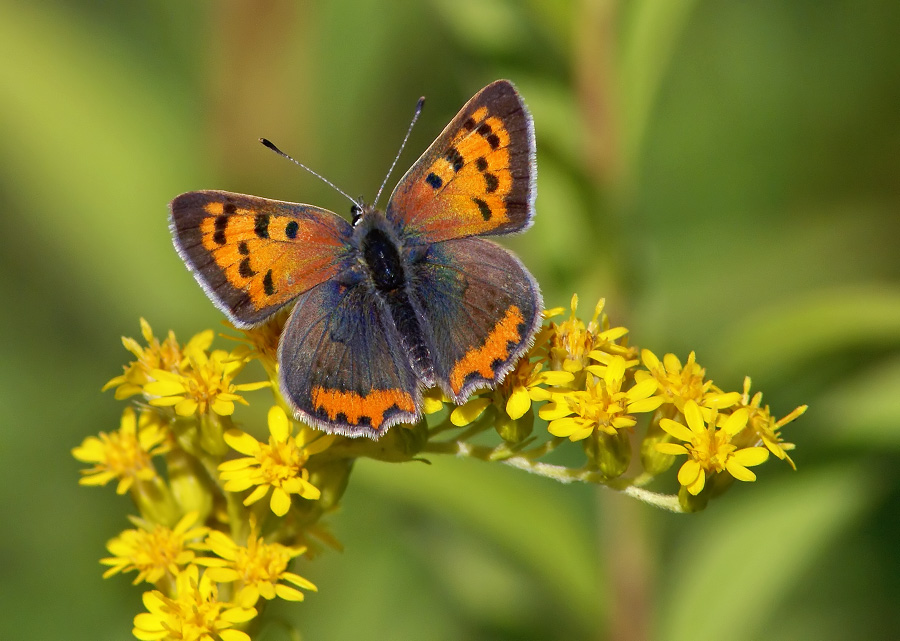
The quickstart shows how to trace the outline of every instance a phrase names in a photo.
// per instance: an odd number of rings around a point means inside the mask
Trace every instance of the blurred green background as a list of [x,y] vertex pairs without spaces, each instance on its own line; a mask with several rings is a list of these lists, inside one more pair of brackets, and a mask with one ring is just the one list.
[[900,4],[893,0],[702,2],[679,0],[549,2],[501,0],[184,2],[118,3],[94,0],[0,1],[0,327],[4,346],[0,369],[0,497],[0,639],[125,639],[142,604],[128,578],[100,579],[104,542],[125,527],[131,505],[107,489],[78,488],[79,467],[68,451],[88,435],[117,428],[122,405],[98,390],[129,359],[118,337],[139,336],[138,317],[183,339],[221,320],[172,249],[166,224],[167,202],[184,190],[218,188],[316,204],[347,214],[345,199],[257,143],[264,135],[353,195],[373,198],[421,94],[429,99],[400,165],[409,165],[472,94],[499,76],[514,80],[534,115],[538,146],[539,192],[534,230],[508,241],[542,283],[547,306],[565,305],[576,290],[585,316],[602,295],[613,322],[631,327],[633,344],[685,357],[692,348],[717,384],[736,390],[747,373],[779,417],[805,402],[811,410],[784,434],[798,444],[796,473],[774,459],[759,469],[759,482],[738,487],[699,516],[672,516],[593,487],[565,487],[496,465],[436,458],[433,466],[359,463],[332,529],[346,547],[298,568],[321,588],[304,603],[276,607],[279,615],[299,626],[306,639],[890,639],[900,630],[900,491],[898,461],[900,438]]

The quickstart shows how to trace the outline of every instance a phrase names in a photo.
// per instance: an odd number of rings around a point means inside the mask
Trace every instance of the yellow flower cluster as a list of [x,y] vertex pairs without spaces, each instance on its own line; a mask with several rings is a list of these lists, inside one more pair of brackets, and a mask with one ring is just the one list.
[[[409,461],[430,454],[453,454],[501,463],[564,482],[579,481],[601,484],[657,506],[681,512],[700,510],[737,480],[755,481],[754,468],[771,454],[793,466],[780,430],[807,410],[805,405],[777,420],[746,378],[742,392],[727,392],[714,385],[691,352],[684,364],[673,354],[658,356],[629,345],[627,328],[611,327],[601,299],[587,323],[577,318],[578,296],[572,298],[569,317],[558,321],[565,309],[548,310],[533,347],[495,389],[481,390],[462,406],[454,406],[440,389],[426,390],[422,402],[424,417],[418,424],[393,428],[379,442],[328,435],[292,419],[278,388],[276,352],[285,314],[258,328],[243,331],[234,350],[212,349],[213,331],[202,331],[182,346],[171,332],[161,341],[142,318],[143,345],[127,337],[122,343],[136,358],[103,388],[115,390],[116,399],[134,401],[123,411],[119,430],[88,437],[71,453],[87,465],[80,483],[99,487],[115,481],[117,494],[129,494],[140,516],[130,517],[134,526],[108,541],[105,577],[136,571],[134,582],[150,584],[143,598],[146,611],[134,617],[134,636],[143,640],[208,639],[247,641],[258,626],[267,602],[276,598],[299,602],[316,585],[289,569],[297,558],[309,555],[322,544],[339,547],[320,520],[339,504],[355,459],[365,457],[390,462]],[[242,393],[270,388],[266,429],[239,429],[234,418],[236,404],[249,405]],[[677,473],[678,493],[668,495],[645,491],[645,485],[672,467],[678,456],[685,459]],[[541,460],[559,447],[583,449],[583,463],[573,468]],[[253,360],[262,365],[263,380],[245,383],[236,381]],[[496,431],[495,445],[485,444],[483,432]]]
[[[482,392],[450,413],[449,422],[454,426],[467,428],[460,438],[428,441],[425,451],[449,452],[499,461],[563,481],[580,480],[602,483],[671,510],[692,511],[703,508],[707,500],[729,486],[732,480],[753,481],[757,476],[747,468],[763,463],[770,453],[793,464],[786,452],[794,446],[781,440],[780,429],[806,411],[804,405],[777,421],[758,393],[750,398],[750,378],[746,379],[743,392],[725,392],[708,379],[691,352],[684,366],[674,354],[666,354],[661,360],[649,350],[629,346],[627,328],[611,327],[601,299],[587,324],[577,317],[578,297],[572,296],[569,318],[556,322],[563,308],[546,311],[547,321],[530,352],[496,390]],[[638,489],[669,468],[680,454],[688,458],[676,475],[681,489],[676,501]],[[566,468],[537,461],[567,441],[581,443],[587,458],[580,468]],[[476,432],[494,426],[505,442],[494,448],[474,447],[468,442]],[[535,444],[532,436],[536,403],[538,417],[546,422],[550,440]],[[640,451],[641,469],[637,469],[632,460],[634,451]],[[441,426],[430,431],[432,437],[445,428]]]
[[[272,386],[269,380],[252,383],[233,382],[256,354],[242,346],[230,352],[211,348],[214,332],[205,330],[181,346],[172,332],[161,342],[142,318],[141,327],[146,346],[126,337],[122,342],[135,357],[122,374],[105,384],[120,400],[140,395],[141,401],[124,409],[119,430],[90,437],[72,451],[74,457],[93,466],[83,471],[82,484],[100,486],[115,480],[118,494],[129,493],[140,515],[130,518],[135,528],[124,530],[106,544],[111,556],[100,561],[109,568],[103,578],[126,572],[137,572],[134,582],[151,585],[142,598],[147,611],[135,617],[133,635],[141,640],[212,639],[247,641],[262,610],[259,598],[301,601],[305,590],[317,590],[313,583],[288,569],[294,559],[308,553],[311,535],[331,545],[330,537],[315,521],[333,506],[339,495],[332,493],[322,502],[320,489],[311,482],[310,456],[323,454],[335,439],[305,426],[296,427],[277,403],[268,410],[269,437],[264,443],[235,427],[232,418],[236,403],[249,404],[239,393]],[[258,509],[257,501],[270,494],[269,508]]]

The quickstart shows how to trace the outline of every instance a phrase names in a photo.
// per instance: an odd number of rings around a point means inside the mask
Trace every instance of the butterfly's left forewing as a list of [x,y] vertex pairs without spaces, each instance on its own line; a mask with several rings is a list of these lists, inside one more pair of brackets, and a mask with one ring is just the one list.
[[333,277],[346,267],[347,254],[346,240],[352,231],[349,223],[330,211],[315,207],[220,191],[196,191],[180,195],[172,201],[170,223],[176,249],[208,295],[236,326],[249,327],[258,324],[306,290]]

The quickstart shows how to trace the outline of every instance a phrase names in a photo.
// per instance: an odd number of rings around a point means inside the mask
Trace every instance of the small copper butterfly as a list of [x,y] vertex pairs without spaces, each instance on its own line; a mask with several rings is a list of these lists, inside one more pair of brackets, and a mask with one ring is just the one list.
[[238,327],[247,328],[263,323],[281,307],[295,302],[280,339],[278,357],[281,391],[300,419],[327,432],[378,438],[394,424],[416,422],[421,416],[422,390],[437,385],[459,405],[477,389],[497,385],[531,344],[541,320],[542,300],[536,280],[513,254],[483,237],[524,231],[533,222],[536,187],[535,144],[532,118],[512,83],[500,79],[476,93],[398,183],[384,211],[356,204],[352,223],[324,208],[220,191],[199,191],[182,194],[171,202],[170,226],[176,249],[214,304]]

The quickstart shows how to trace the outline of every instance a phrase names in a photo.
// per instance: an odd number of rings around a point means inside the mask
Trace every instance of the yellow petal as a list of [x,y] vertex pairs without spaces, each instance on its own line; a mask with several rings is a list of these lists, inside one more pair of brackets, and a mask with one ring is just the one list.
[[691,442],[695,434],[682,424],[667,418],[660,419],[659,425],[665,432],[678,439],[687,442]]
[[[692,400],[685,401],[684,413],[687,424],[693,433],[700,434],[704,432],[706,428],[706,425],[701,411],[696,402]],[[685,441],[690,439],[681,439]]]
[[[268,492],[270,486],[266,485],[259,485],[253,492],[244,499],[243,505],[248,506],[263,498]],[[225,491],[234,491],[229,489],[228,484],[226,484]]]
[[562,418],[550,421],[547,430],[553,435],[559,437],[568,437],[575,432],[583,428],[582,421],[584,420],[574,417],[569,417],[567,418]]
[[280,406],[274,405],[269,409],[268,418],[269,431],[276,441],[282,442],[286,442],[290,435],[291,427],[286,414]]
[[522,417],[528,411],[531,406],[531,398],[527,389],[521,385],[516,385],[513,390],[506,404],[506,412],[511,419],[516,420]]
[[657,443],[655,446],[656,450],[662,453],[672,455],[680,455],[687,454],[688,450],[682,445],[674,443]]
[[552,421],[572,414],[572,411],[567,403],[563,400],[561,401],[552,401],[540,408],[539,413],[540,418],[548,421]]
[[456,408],[451,414],[450,419],[452,424],[459,427],[468,425],[479,417],[491,403],[491,399],[486,397],[482,397],[471,400],[463,405]]
[[756,480],[756,475],[750,470],[734,461],[734,457],[729,457],[725,464],[726,469],[735,479],[747,482],[751,482]]
[[259,452],[260,444],[255,438],[237,429],[229,429],[224,433],[223,437],[226,443],[233,449],[243,454],[250,456],[254,456]]
[[427,395],[422,398],[422,410],[425,415],[433,414],[443,409],[444,403],[439,399]]
[[290,495],[284,492],[281,488],[274,487],[270,501],[270,507],[275,515],[280,516],[284,516],[288,511],[290,509],[291,503]]
[[760,447],[752,447],[739,450],[733,454],[730,458],[735,460],[739,464],[745,466],[754,466],[764,462],[768,459],[769,452],[766,448]]
[[747,423],[749,416],[749,409],[742,407],[727,417],[722,428],[724,432],[731,436],[733,436],[743,430]]
[[664,399],[658,396],[638,400],[628,404],[627,411],[631,413],[642,413],[654,411],[662,404]]
[[630,400],[634,400],[645,399],[651,396],[658,388],[658,382],[653,378],[649,378],[637,383],[626,393],[626,397]]
[[664,355],[663,361],[666,371],[671,372],[676,372],[681,371],[682,367],[680,360],[672,353],[668,353]]
[[192,415],[197,411],[198,407],[197,401],[191,398],[184,398],[174,406],[176,414],[183,417],[187,417]]
[[185,386],[179,381],[174,381],[158,380],[146,383],[143,387],[145,393],[152,396],[169,396],[185,393]]
[[275,587],[275,591],[278,597],[291,601],[302,601],[305,595],[299,590],[295,588],[281,584],[277,584]]
[[625,371],[625,360],[620,356],[614,356],[610,361],[603,376],[604,380],[609,384],[618,381],[624,377]]
[[647,369],[652,371],[660,367],[660,362],[654,353],[647,349],[641,349],[641,358],[642,362]]
[[677,477],[680,484],[686,487],[689,487],[695,483],[699,477],[703,476],[704,472],[700,466],[696,461],[690,459],[685,462],[679,470]]
[[[212,403],[211,408],[214,413],[220,416],[231,416],[234,412],[234,403],[229,400],[225,400],[224,395],[218,395]],[[176,407],[176,413],[178,410]]]
[[559,386],[570,382],[574,379],[574,375],[569,372],[549,370],[541,372],[538,377],[538,381],[550,386]]

